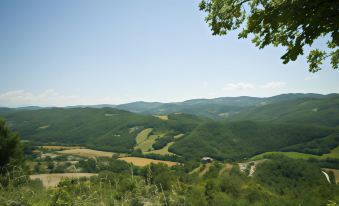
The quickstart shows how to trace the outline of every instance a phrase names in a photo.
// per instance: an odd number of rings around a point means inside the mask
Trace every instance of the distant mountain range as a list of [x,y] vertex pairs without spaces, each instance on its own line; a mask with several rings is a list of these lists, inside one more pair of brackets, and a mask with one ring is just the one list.
[[116,108],[133,112],[147,114],[165,114],[179,112],[203,116],[214,119],[220,119],[229,117],[237,114],[249,108],[261,107],[269,105],[280,102],[284,102],[296,100],[301,99],[321,99],[333,96],[339,96],[339,94],[322,95],[318,94],[314,94],[284,94],[276,96],[264,98],[243,96],[239,97],[223,97],[212,99],[198,99],[188,100],[183,102],[171,103],[145,102],[135,102],[126,104],[118,105],[114,108]]
[[[223,97],[211,99],[194,99],[181,102],[168,103],[152,102],[145,102],[141,101],[117,105],[106,104],[94,105],[85,105],[69,106],[64,108],[115,108],[136,113],[154,115],[158,115],[174,113],[184,113],[207,117],[213,119],[223,119],[233,117],[237,119],[243,119],[243,115],[251,115],[254,120],[257,120],[256,116],[251,114],[259,112],[260,110],[260,115],[264,115],[271,111],[275,113],[274,109],[277,105],[277,110],[284,111],[282,107],[288,105],[289,110],[299,110],[301,105],[297,106],[300,102],[307,101],[315,102],[321,105],[326,103],[327,107],[336,106],[333,102],[327,102],[327,99],[338,99],[339,94],[331,94],[325,95],[310,93],[305,94],[303,93],[291,93],[289,94],[285,94],[269,97],[251,97],[247,96],[233,97]],[[8,108],[0,108],[0,115],[13,111],[42,109],[41,107],[31,106],[32,107]],[[315,106],[314,108],[306,108],[309,109],[316,109]]]
[[[220,159],[240,160],[266,151],[295,151],[313,154],[323,154],[328,152],[339,145],[339,94],[320,95],[316,94],[286,94],[266,98],[250,97],[225,97],[213,99],[197,99],[174,103],[140,102],[118,105],[108,105],[76,106],[61,108],[26,107],[18,108],[0,108],[0,117],[4,118],[12,129],[20,134],[22,138],[39,145],[44,144],[81,145],[96,149],[142,155],[150,154],[156,149],[162,149],[168,154],[176,154],[183,158],[197,158],[205,156],[209,156]],[[141,134],[149,134],[145,136],[140,137]],[[144,141],[140,143],[140,138]]]

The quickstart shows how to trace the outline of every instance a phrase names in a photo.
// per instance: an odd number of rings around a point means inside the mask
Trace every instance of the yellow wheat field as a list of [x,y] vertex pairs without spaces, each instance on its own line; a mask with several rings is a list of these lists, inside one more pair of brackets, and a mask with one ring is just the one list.
[[94,157],[113,157],[111,156],[115,153],[111,152],[109,152],[96,150],[86,149],[83,148],[79,149],[70,149],[57,152],[61,154],[75,155],[85,157],[89,157],[93,158]]
[[169,166],[175,166],[177,164],[176,162],[166,161],[150,159],[146,158],[136,157],[123,157],[118,159],[125,161],[129,163],[131,163],[136,166],[144,166],[148,165],[152,163],[156,164],[161,163],[163,163]]
[[51,150],[61,150],[76,149],[80,149],[85,147],[75,146],[41,146],[42,149]]

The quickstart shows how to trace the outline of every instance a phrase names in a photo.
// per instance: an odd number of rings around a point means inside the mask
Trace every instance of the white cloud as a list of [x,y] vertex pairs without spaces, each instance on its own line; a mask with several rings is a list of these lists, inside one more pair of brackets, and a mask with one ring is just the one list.
[[265,90],[275,90],[283,88],[287,85],[286,84],[285,82],[277,81],[272,81],[274,82],[270,82],[263,84],[258,85],[256,84],[239,82],[237,83],[228,83],[224,88],[224,90],[229,91],[243,91],[254,90],[252,89],[258,90],[262,89]]
[[234,96],[232,97],[239,96],[271,96],[283,93],[288,91],[287,83],[282,81],[271,81],[273,82],[268,82],[260,84],[258,83],[253,83],[249,82],[245,83],[243,82],[233,83],[229,83],[222,89],[227,93],[223,92],[217,96]]
[[[177,101],[181,101],[194,98],[201,98],[201,94],[190,96],[186,95],[181,98],[173,99],[162,96],[156,97],[152,95],[150,96],[140,96],[136,93],[114,94],[108,94],[104,96],[82,96],[61,94],[52,89],[48,89],[39,93],[34,93],[24,90],[17,90],[0,93],[0,106],[10,107],[33,106],[60,106],[83,105],[108,104],[118,104],[141,100],[146,101],[159,101],[163,102],[165,101],[170,102]],[[240,96],[244,95],[255,96],[265,96],[272,95],[283,92],[286,88],[286,83],[277,81],[275,82],[270,82],[263,84],[257,84],[241,82],[235,83],[228,83],[223,89],[227,93],[217,90],[209,91],[204,98],[214,98],[224,96]]]
[[243,90],[250,90],[255,88],[255,85],[247,83],[240,82],[238,83],[231,83],[227,84],[224,88],[224,90],[228,91]]
[[279,81],[275,81],[273,82],[269,82],[265,84],[259,86],[260,88],[265,89],[278,89],[282,88],[286,86],[286,83],[284,82]]
[[5,92],[0,94],[0,106],[12,107],[29,106],[59,106],[80,105],[101,104],[105,103],[110,104],[118,99],[114,99],[110,97],[90,98],[85,98],[74,95],[63,95],[59,93],[52,89],[48,89],[40,93],[33,93],[23,90],[18,90]]
[[75,96],[69,96],[61,95],[55,91],[51,89],[49,89],[37,94],[32,93],[24,90],[20,90],[10,91],[0,94],[0,105],[3,106],[27,106],[31,105],[48,106],[63,106],[72,103],[78,102],[79,98]]

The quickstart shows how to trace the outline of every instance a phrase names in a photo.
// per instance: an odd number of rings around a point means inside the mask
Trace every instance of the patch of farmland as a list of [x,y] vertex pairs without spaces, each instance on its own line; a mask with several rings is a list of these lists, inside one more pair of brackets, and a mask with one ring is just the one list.
[[321,155],[321,156],[309,154],[296,152],[266,152],[255,156],[250,159],[252,160],[256,160],[263,159],[265,155],[279,154],[284,155],[291,158],[300,159],[307,159],[311,158],[320,159],[332,158],[339,159],[339,146],[335,147],[337,148],[332,149],[330,153]]
[[[144,152],[146,154],[151,154],[168,155],[176,155],[176,154],[169,152],[169,147],[170,147],[176,142],[172,141],[174,142],[169,142],[167,145],[162,148],[157,150],[153,150]],[[174,140],[181,138],[181,137],[185,135],[181,133],[181,134],[176,135],[174,136]],[[166,134],[161,135],[163,136]],[[152,144],[153,145],[154,141]]]
[[255,160],[264,159],[265,156],[270,155],[276,155],[274,154],[284,155],[291,158],[300,159],[318,158],[320,157],[320,156],[309,154],[302,153],[296,152],[266,152],[255,156],[251,158],[251,160]]
[[137,144],[134,148],[135,150],[139,149],[144,153],[153,150],[152,144],[153,145],[156,141],[157,139],[162,137],[166,134],[151,134],[151,133],[153,129],[151,128],[147,128],[149,129],[145,129],[138,134],[136,138],[136,142]]
[[175,142],[169,142],[166,146],[161,149],[157,150],[156,150],[145,152],[145,154],[149,154],[153,153],[151,154],[167,155],[176,155],[173,153],[169,152],[169,147],[173,145]]
[[330,153],[322,155],[321,157],[324,158],[334,158],[339,159],[339,146],[335,147],[337,148],[332,149]]
[[71,155],[75,155],[89,158],[88,157],[92,158],[97,157],[113,157],[111,156],[115,153],[111,152],[103,151],[88,149],[71,149],[67,150],[60,151],[57,153]]
[[76,179],[84,177],[90,178],[89,177],[97,175],[98,174],[92,173],[60,173],[58,174],[46,174],[30,175],[30,179],[35,180],[35,179],[39,179],[41,180],[43,185],[45,188],[54,187],[58,185],[61,180],[65,178]]
[[41,146],[42,149],[51,150],[63,150],[76,149],[80,149],[85,147],[75,146],[68,146],[52,145],[44,145],[46,146]]
[[147,139],[136,146],[135,149],[139,149],[143,152],[145,152],[149,151],[153,149],[152,145],[154,144],[159,137],[158,135],[151,135],[147,137]]
[[176,162],[166,161],[160,160],[156,160],[147,158],[135,157],[121,157],[123,158],[119,158],[119,159],[127,162],[132,164],[136,166],[140,166],[142,167],[150,164],[153,163],[155,164],[162,163],[166,164],[168,166],[173,166],[177,164]]
[[150,128],[149,128],[142,130],[136,137],[136,141],[137,145],[143,142],[147,139],[149,135],[152,131],[154,129]]
[[153,116],[158,118],[162,120],[168,120],[169,119],[167,115],[153,115]]

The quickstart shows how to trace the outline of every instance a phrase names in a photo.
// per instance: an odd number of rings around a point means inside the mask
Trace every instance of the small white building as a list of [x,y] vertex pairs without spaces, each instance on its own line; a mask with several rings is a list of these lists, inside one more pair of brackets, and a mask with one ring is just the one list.
[[213,162],[214,159],[210,157],[204,157],[200,160],[204,163],[208,163]]

